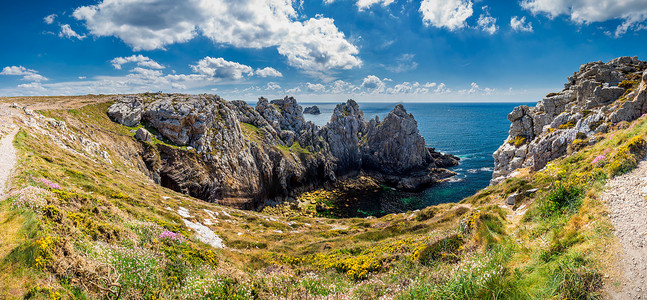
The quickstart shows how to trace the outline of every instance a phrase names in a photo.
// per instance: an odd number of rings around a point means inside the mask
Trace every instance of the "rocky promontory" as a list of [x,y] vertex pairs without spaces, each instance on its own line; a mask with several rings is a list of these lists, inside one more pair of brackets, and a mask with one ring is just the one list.
[[620,57],[605,63],[600,61],[583,64],[579,70],[569,77],[562,91],[549,94],[534,107],[522,106],[516,107],[508,116],[508,120],[512,122],[507,139],[494,154],[495,166],[492,183],[496,184],[504,179],[517,169],[528,167],[534,171],[544,168],[548,162],[571,152],[576,151],[584,145],[594,144],[599,140],[598,133],[604,132],[624,121],[632,121],[647,113],[647,62],[640,60],[636,57]]
[[419,132],[415,118],[398,104],[382,122],[377,118],[366,121],[357,103],[352,100],[337,105],[328,124],[321,127],[304,120],[302,108],[292,96],[270,101],[261,97],[254,108],[243,101],[226,101],[216,95],[148,94],[118,96],[107,112],[112,120],[124,125],[138,128],[136,138],[141,145],[140,154],[146,164],[145,173],[158,184],[207,201],[244,208],[260,207],[267,199],[282,200],[295,197],[298,193],[320,187],[339,179],[360,175],[370,176],[378,182],[404,190],[419,190],[456,174],[444,168],[458,164],[458,158],[437,152],[427,146]]

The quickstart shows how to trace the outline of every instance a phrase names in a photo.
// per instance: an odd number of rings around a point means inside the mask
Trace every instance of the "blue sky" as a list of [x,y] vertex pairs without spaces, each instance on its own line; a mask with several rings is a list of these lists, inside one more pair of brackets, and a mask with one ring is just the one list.
[[156,91],[190,93],[216,93],[229,100],[240,99],[252,101],[261,96],[272,98],[291,95],[302,101],[342,101],[348,98],[369,101],[536,101],[549,92],[561,89],[568,76],[587,61],[607,61],[619,56],[636,56],[647,60],[647,0],[531,0],[509,1],[467,0],[191,0],[103,0],[96,1],[5,1],[0,12],[0,36],[4,40],[0,49],[0,92],[1,96],[104,94]]

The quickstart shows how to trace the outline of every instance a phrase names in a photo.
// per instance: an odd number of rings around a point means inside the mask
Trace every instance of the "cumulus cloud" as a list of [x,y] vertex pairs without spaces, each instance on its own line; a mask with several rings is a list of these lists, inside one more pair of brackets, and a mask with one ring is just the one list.
[[167,45],[189,41],[199,34],[206,36],[215,42],[240,48],[254,48],[277,47],[279,53],[285,56],[289,65],[317,74],[334,69],[349,69],[361,66],[361,61],[357,56],[359,51],[334,24],[332,19],[319,16],[301,21],[290,0],[200,0],[186,1],[164,0],[135,1],[131,0],[105,0],[96,5],[83,6],[76,9],[73,14],[76,19],[84,21],[90,33],[95,36],[116,36],[136,50],[164,49]]
[[466,25],[465,21],[472,16],[473,12],[472,5],[474,4],[469,0],[422,0],[419,10],[422,14],[423,18],[423,24],[426,26],[433,26],[439,28],[446,28],[452,31],[465,27]]
[[258,69],[255,71],[255,75],[259,76],[260,77],[281,77],[283,76],[282,73],[275,69],[270,67],[264,67],[266,68]]
[[368,76],[364,78],[362,82],[361,87],[365,88],[371,92],[378,93],[379,93],[385,90],[386,85],[384,81],[378,77],[374,75],[368,75]]
[[148,57],[141,55],[133,55],[128,57],[117,57],[111,60],[113,67],[120,70],[124,64],[131,63],[136,63],[140,67],[144,67],[152,69],[161,69],[166,68]]
[[39,74],[38,75],[38,71],[26,68],[22,66],[5,66],[0,73],[0,75],[19,76],[23,76],[22,80],[37,82],[43,81],[47,81],[49,79]]
[[394,0],[358,0],[356,3],[357,6],[359,11],[362,11],[376,4],[380,4],[384,7],[386,7],[394,2]]
[[496,21],[497,19],[491,16],[488,6],[484,6],[483,8],[483,12],[479,17],[478,22],[477,20],[478,28],[492,35],[498,30],[498,26],[496,25]]
[[513,31],[524,32],[533,32],[532,22],[526,22],[526,16],[519,18],[517,16],[513,16],[511,19],[510,24]]
[[614,34],[617,37],[621,36],[630,30],[639,30],[647,28],[644,23],[647,19],[647,1],[641,0],[625,0],[621,1],[615,0],[525,0],[521,2],[521,6],[535,14],[545,14],[552,18],[562,15],[568,16],[572,22],[579,24],[599,22],[603,22],[609,20],[623,20],[622,24],[617,27]]
[[73,39],[71,38],[75,38],[81,40],[85,38],[86,37],[85,35],[81,35],[74,31],[69,24],[63,24],[61,25],[60,26],[60,31],[58,35],[59,37]]
[[43,21],[47,24],[49,25],[52,24],[57,16],[56,14],[51,14],[43,18]]
[[253,74],[253,69],[249,66],[234,62],[228,61],[222,58],[214,58],[207,56],[191,67],[194,72],[212,77],[218,79],[240,79],[247,75],[248,76]]

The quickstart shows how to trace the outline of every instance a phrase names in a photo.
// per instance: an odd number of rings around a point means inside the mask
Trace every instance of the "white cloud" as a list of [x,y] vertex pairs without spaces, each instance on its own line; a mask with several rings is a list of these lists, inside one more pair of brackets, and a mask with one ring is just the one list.
[[326,86],[322,84],[313,84],[309,82],[307,82],[306,85],[308,90],[314,92],[323,92],[326,88]]
[[45,23],[49,25],[52,24],[57,16],[56,14],[51,14],[47,16],[43,19]]
[[630,30],[641,30],[647,28],[644,23],[647,19],[647,1],[641,0],[535,0],[525,0],[521,2],[521,6],[535,14],[545,14],[552,18],[562,15],[570,17],[571,21],[577,24],[588,24],[596,22],[603,22],[609,20],[621,20],[624,22],[616,28],[614,35],[617,37],[621,36]]
[[493,94],[496,90],[491,88],[481,88],[477,83],[473,82],[472,82],[469,90],[460,90],[459,89],[458,94],[463,95],[486,95],[488,96]]
[[281,89],[281,87],[278,83],[272,82],[268,82],[266,86],[266,90],[276,90]]
[[117,57],[111,60],[111,62],[114,68],[120,70],[123,64],[131,63],[132,62],[136,63],[140,67],[144,67],[154,69],[162,69],[166,68],[148,57],[141,55],[133,55],[128,57]]
[[86,76],[79,76],[78,79],[83,80],[87,78]]
[[331,88],[329,90],[334,94],[347,94],[355,92],[358,90],[358,87],[348,82],[341,80],[337,80],[332,83],[332,84]]
[[532,22],[526,22],[526,18],[525,16],[520,18],[520,20],[517,16],[513,16],[511,19],[510,24],[513,31],[528,32],[533,32]]
[[37,82],[49,80],[47,78],[39,74],[28,74],[23,77],[23,80]]
[[32,74],[37,73],[37,71],[25,68],[26,67],[20,66],[5,66],[0,73],[0,75],[28,75]]
[[38,82],[34,82],[26,84],[21,84],[17,86],[18,88],[22,89],[40,91],[45,91],[46,89]]
[[275,69],[270,67],[266,67],[262,69],[257,69],[254,74],[260,77],[281,77],[283,76],[282,73]]
[[49,79],[39,74],[37,70],[28,69],[22,66],[5,66],[0,73],[0,75],[19,76],[23,76],[22,80],[37,82],[46,81]]
[[199,34],[206,36],[215,42],[240,48],[254,48],[277,47],[280,54],[285,56],[289,65],[299,68],[313,74],[320,74],[335,69],[349,69],[361,66],[361,61],[357,56],[359,49],[346,40],[345,36],[334,24],[333,20],[319,16],[301,21],[293,6],[293,0],[195,0],[190,1],[158,0],[141,1],[127,0],[105,0],[96,5],[83,6],[76,9],[73,14],[76,19],[83,20],[90,33],[95,36],[116,36],[136,50],[164,49],[167,45],[189,41]]
[[249,76],[253,74],[253,69],[249,66],[234,62],[228,61],[222,58],[214,58],[207,56],[198,62],[198,64],[190,66],[194,72],[212,77],[218,79],[233,79],[237,80],[242,78],[246,75]]
[[297,93],[300,93],[301,91],[302,90],[298,87],[297,87],[290,89],[286,90],[286,93],[289,95],[293,95]]
[[484,6],[483,9],[484,12],[480,15],[478,21],[477,20],[478,28],[492,35],[498,30],[498,26],[496,24],[496,18],[492,17],[487,6]]
[[85,38],[87,36],[83,35],[80,35],[72,29],[70,25],[68,24],[64,24],[60,25],[61,30],[58,35],[59,37],[73,39],[71,38],[75,38],[81,40]]
[[374,5],[375,4],[380,4],[384,7],[386,7],[394,2],[394,0],[357,0],[356,4],[358,8],[359,11],[362,11]]
[[378,77],[374,75],[368,75],[368,76],[364,78],[362,82],[361,87],[365,88],[371,92],[376,93],[380,93],[384,91],[386,86],[386,85],[383,80],[382,80]]
[[462,28],[466,26],[465,22],[473,13],[472,5],[474,4],[469,0],[422,0],[419,10],[422,14],[423,18],[423,24],[426,26],[433,26],[438,28],[442,28],[444,27],[452,31]]

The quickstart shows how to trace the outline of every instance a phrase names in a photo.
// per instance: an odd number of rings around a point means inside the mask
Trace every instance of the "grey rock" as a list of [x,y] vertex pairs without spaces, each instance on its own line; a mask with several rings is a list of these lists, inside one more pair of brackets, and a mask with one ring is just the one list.
[[125,126],[129,126],[130,127],[135,126],[140,123],[142,116],[143,106],[143,101],[139,97],[133,96],[123,96],[116,99],[114,104],[109,107],[108,111],[108,115],[112,120]]
[[[535,107],[520,106],[513,109],[507,118],[511,123],[508,139],[493,154],[495,163],[492,184],[498,183],[515,170],[522,167],[529,167],[533,170],[541,170],[549,161],[568,154],[568,146],[583,133],[590,144],[598,141],[594,134],[608,131],[608,123],[616,123],[622,121],[631,121],[647,113],[647,71],[642,72],[643,81],[637,89],[627,94],[625,89],[617,86],[620,81],[627,79],[629,73],[634,73],[645,68],[647,62],[641,61],[634,57],[620,57],[605,63],[600,61],[583,64],[578,71],[569,76],[564,90],[554,93],[538,102]],[[519,136],[524,137],[529,141],[525,149],[517,149],[507,143],[512,139]],[[569,122],[574,125],[568,128],[558,128]],[[626,100],[616,101],[624,95]]]
[[518,193],[513,193],[507,197],[506,202],[509,205],[515,205],[516,202],[519,195]]
[[139,128],[136,132],[135,134],[135,138],[140,141],[149,142],[152,140],[152,134],[147,130],[143,128]]

